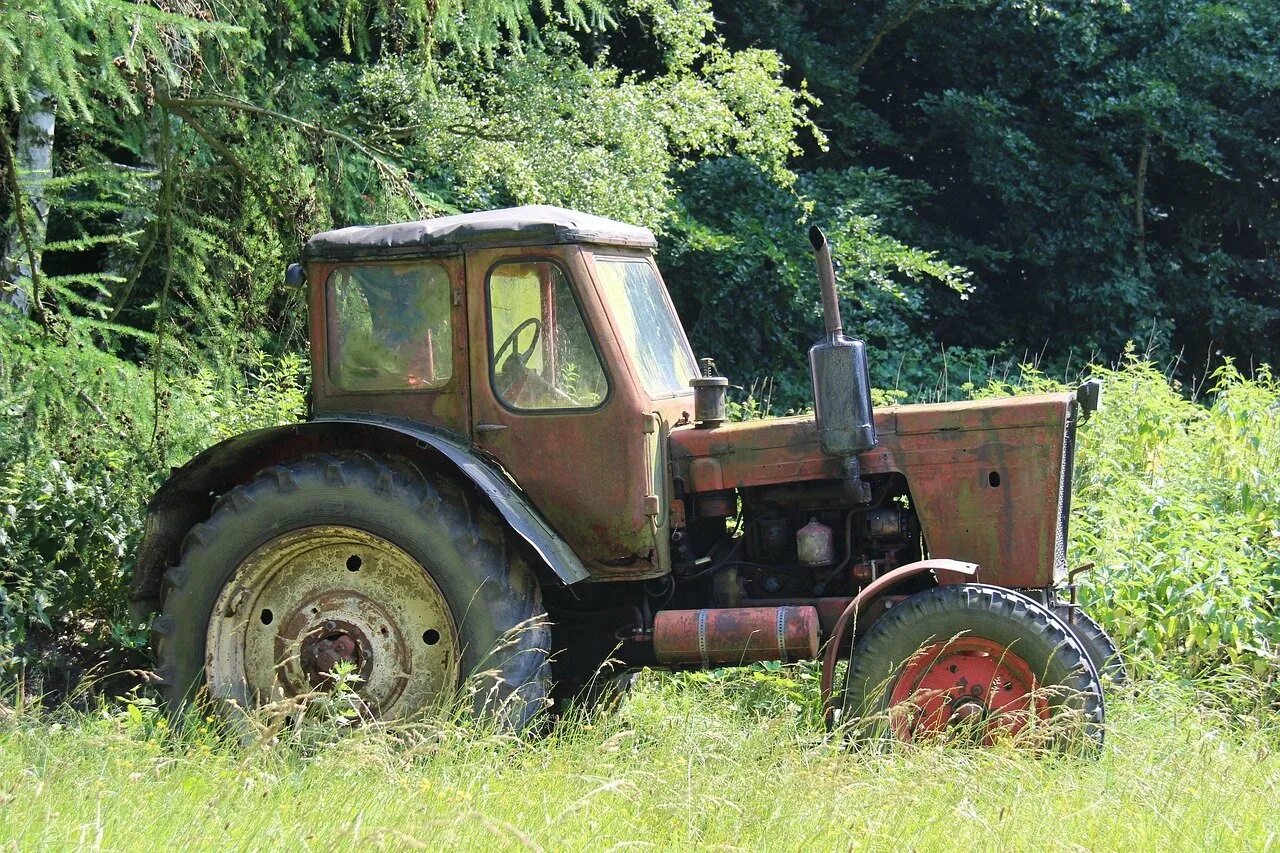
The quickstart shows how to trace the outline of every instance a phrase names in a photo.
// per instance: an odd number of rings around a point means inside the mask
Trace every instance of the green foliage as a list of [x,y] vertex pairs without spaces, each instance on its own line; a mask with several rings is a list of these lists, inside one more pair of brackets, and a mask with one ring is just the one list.
[[72,331],[69,345],[52,342],[29,322],[0,315],[0,456],[6,463],[0,474],[0,670],[31,665],[77,668],[144,639],[125,617],[125,591],[145,505],[171,463],[178,464],[218,439],[249,429],[298,419],[304,404],[298,358],[263,359],[249,379],[224,379],[204,370],[157,392],[151,373],[100,351],[86,335]]
[[[1097,568],[1082,576],[1084,601],[1090,613],[1103,622],[1144,668],[1170,668],[1190,677],[1212,678],[1238,667],[1272,679],[1280,667],[1280,384],[1265,367],[1247,378],[1229,363],[1214,373],[1203,404],[1188,400],[1149,362],[1131,354],[1117,370],[1093,369],[1104,381],[1103,409],[1081,428],[1071,527],[1071,566],[1093,561]],[[1053,390],[1058,385],[1029,370],[1017,384],[992,383],[983,394]]]
[[[753,382],[767,375],[775,381],[774,398],[783,409],[808,405],[812,399],[806,359],[807,348],[822,336],[821,298],[807,228],[812,221],[823,227],[834,249],[845,327],[868,341],[875,386],[908,390],[915,397],[939,375],[943,355],[921,345],[940,306],[965,299],[970,291],[968,271],[892,236],[882,219],[910,190],[883,173],[852,170],[803,174],[791,189],[780,187],[740,159],[722,158],[703,162],[681,177],[681,215],[673,227],[675,239],[662,260],[673,297],[699,354],[714,356],[723,373],[736,381]],[[986,353],[966,353],[970,361],[984,364]]]
[[1280,733],[1274,711],[1234,720],[1185,688],[1149,684],[1108,704],[1107,746],[1096,760],[1059,760],[998,748],[986,750],[909,746],[879,752],[856,749],[797,716],[789,684],[755,680],[756,671],[713,680],[647,676],[615,714],[567,719],[544,737],[520,738],[437,717],[391,726],[309,728],[302,738],[286,729],[275,742],[224,737],[198,719],[175,731],[162,712],[143,702],[111,702],[88,714],[0,710],[1,839],[23,849],[98,846],[113,849],[167,848],[215,838],[217,845],[262,850],[292,849],[309,836],[330,846],[451,849],[605,849],[644,846],[676,850],[728,847],[766,850],[872,848],[951,851],[960,837],[977,850],[1267,849],[1280,819]]
[[[970,300],[934,300],[931,336],[951,346],[981,349],[1006,345],[1014,356],[1041,353],[1053,364],[1117,358],[1127,340],[1152,340],[1162,360],[1182,352],[1197,366],[1217,350],[1244,363],[1280,360],[1280,205],[1280,149],[1274,142],[1280,119],[1280,5],[1271,0],[1068,0],[1057,2],[990,0],[883,0],[853,5],[828,0],[717,3],[729,44],[775,48],[823,103],[812,115],[832,142],[827,151],[812,146],[794,167],[798,172],[875,168],[916,189],[890,232],[972,271]],[[895,340],[896,350],[928,351],[918,336]],[[858,193],[815,198],[818,214]]]
[[180,87],[204,62],[197,47],[206,42],[213,48],[244,32],[232,23],[213,20],[200,0],[181,0],[168,9],[130,0],[13,0],[0,7],[0,102],[9,110],[20,111],[35,92],[55,97],[62,109],[84,120],[92,120],[103,100],[129,113],[140,112],[145,102],[138,96],[155,85]]

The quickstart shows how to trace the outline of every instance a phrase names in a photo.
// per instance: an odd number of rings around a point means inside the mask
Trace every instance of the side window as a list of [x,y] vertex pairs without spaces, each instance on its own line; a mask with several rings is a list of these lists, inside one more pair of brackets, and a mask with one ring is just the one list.
[[334,270],[328,281],[330,311],[329,366],[331,381],[341,390],[356,391],[442,388],[452,376],[452,320],[449,277],[445,268],[436,263],[417,261],[409,263],[387,263],[355,265]]
[[604,370],[577,303],[561,268],[552,262],[505,262],[492,269],[488,281],[490,357],[495,392],[505,404],[515,409],[542,410],[593,408],[603,402],[609,390]]

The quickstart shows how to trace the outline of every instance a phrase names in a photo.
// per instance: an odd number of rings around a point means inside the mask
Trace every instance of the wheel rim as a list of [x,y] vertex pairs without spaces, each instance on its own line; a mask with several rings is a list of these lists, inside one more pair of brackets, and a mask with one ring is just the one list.
[[988,745],[1000,736],[1017,734],[1035,718],[1047,719],[1049,707],[1027,662],[1004,645],[980,637],[961,637],[925,646],[904,664],[891,693],[889,719],[894,736],[909,742],[961,733],[969,735]]
[[211,696],[244,707],[333,688],[332,668],[347,662],[360,679],[352,686],[373,713],[385,718],[405,717],[455,688],[461,643],[445,597],[423,566],[394,544],[368,532],[344,526],[316,526],[288,532],[262,545],[242,562],[217,599],[209,623],[206,648],[206,676]]

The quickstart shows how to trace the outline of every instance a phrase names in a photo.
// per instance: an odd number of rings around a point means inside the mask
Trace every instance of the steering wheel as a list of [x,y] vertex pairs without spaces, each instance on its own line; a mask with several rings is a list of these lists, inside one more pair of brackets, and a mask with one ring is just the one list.
[[[538,318],[530,317],[515,327],[495,352],[494,363],[501,370],[506,370],[508,366],[502,363],[502,355],[509,347],[512,351],[512,357],[516,359],[522,368],[527,366],[540,339],[542,327],[541,322]],[[534,326],[533,337],[527,348],[522,351],[518,348],[518,338],[522,331],[529,326]]]

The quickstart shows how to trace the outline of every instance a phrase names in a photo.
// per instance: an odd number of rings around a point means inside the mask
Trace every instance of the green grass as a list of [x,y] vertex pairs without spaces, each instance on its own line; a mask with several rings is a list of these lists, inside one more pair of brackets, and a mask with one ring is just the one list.
[[1011,751],[930,748],[854,752],[811,726],[805,705],[749,675],[706,680],[652,676],[612,715],[560,727],[545,739],[518,740],[447,723],[338,734],[332,728],[309,731],[303,743],[234,746],[198,726],[176,737],[146,708],[112,705],[92,715],[11,714],[0,735],[0,840],[20,848],[98,847],[112,849],[170,846],[228,849],[324,849],[377,843],[392,848],[601,849],[629,847],[770,849],[903,848],[923,850],[990,849],[1274,849],[1280,846],[1280,724],[1273,710],[1234,716],[1183,686],[1150,682],[1111,701],[1106,747],[1099,759],[1037,758]]

